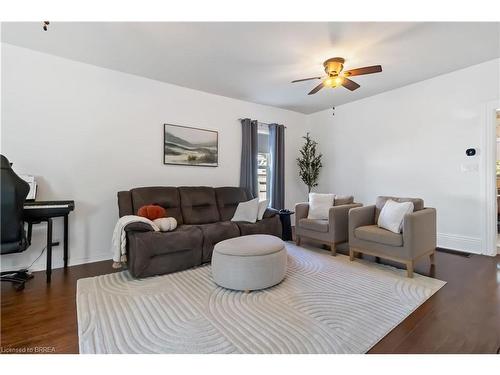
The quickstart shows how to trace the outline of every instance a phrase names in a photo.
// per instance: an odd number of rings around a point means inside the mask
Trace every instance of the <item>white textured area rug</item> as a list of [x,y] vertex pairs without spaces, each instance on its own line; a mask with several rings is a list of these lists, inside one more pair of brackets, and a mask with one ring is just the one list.
[[339,255],[335,258],[325,251],[305,249],[288,243],[288,272],[283,282],[275,287],[247,294],[219,287],[212,281],[210,265],[167,275],[139,280],[132,278],[127,271],[79,280],[77,288],[78,329],[80,353],[365,353],[420,305],[446,283],[416,274],[413,279],[405,278],[405,271],[360,260],[350,262],[347,256]]

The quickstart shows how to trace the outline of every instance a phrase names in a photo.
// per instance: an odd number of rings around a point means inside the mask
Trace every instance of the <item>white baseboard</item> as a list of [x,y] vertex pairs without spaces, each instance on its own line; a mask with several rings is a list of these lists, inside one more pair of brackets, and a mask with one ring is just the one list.
[[[112,256],[109,251],[105,252],[96,254],[91,257],[86,257],[72,259],[71,256],[67,264],[70,266],[79,265],[81,264],[97,262],[107,260],[111,260]],[[62,259],[59,259],[57,262],[53,262],[53,264],[52,269],[61,268],[65,265]],[[45,267],[42,267],[42,270],[45,270]]]
[[[112,259],[112,254],[108,251],[100,253],[94,254],[92,256],[82,257],[72,257],[71,254],[68,263],[69,266],[79,265],[81,264],[97,262]],[[30,267],[30,271],[45,271],[46,267],[46,255],[44,254],[41,258]],[[55,258],[53,253],[52,269],[63,268],[64,262],[62,258],[58,253]],[[2,266],[2,271],[7,270],[14,270],[26,267],[27,264],[14,262],[14,264],[11,264],[7,267]]]
[[482,254],[482,242],[481,238],[464,236],[457,235],[453,234],[439,233],[437,235],[437,246],[443,248],[477,254]]
[[[70,257],[68,263],[69,266],[79,265],[81,264],[97,262],[107,260],[112,260],[112,254],[108,251],[106,252],[99,253],[89,257],[72,258],[70,254]],[[61,268],[65,265],[63,259],[59,259],[55,261],[53,261],[52,268],[53,269]],[[45,270],[45,265],[39,265],[41,266],[39,270]]]
[[[443,248],[477,254],[482,254],[482,242],[480,238],[456,235],[454,234],[438,233],[437,238],[437,246]],[[75,258],[70,255],[69,264],[70,266],[109,260],[112,258],[110,251],[105,251],[86,257]],[[31,267],[31,271],[38,271],[45,270],[45,257],[43,257]],[[52,268],[55,269],[63,267],[63,261],[58,255],[53,261]],[[11,265],[8,269],[16,269],[22,267],[22,265]]]

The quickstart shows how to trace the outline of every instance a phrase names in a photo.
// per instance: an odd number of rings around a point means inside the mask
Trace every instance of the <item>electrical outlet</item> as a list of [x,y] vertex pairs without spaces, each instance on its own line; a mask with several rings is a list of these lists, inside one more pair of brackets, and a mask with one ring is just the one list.
[[462,164],[461,164],[460,168],[461,172],[465,173],[472,172],[477,172],[479,171],[479,167],[478,163],[466,163]]

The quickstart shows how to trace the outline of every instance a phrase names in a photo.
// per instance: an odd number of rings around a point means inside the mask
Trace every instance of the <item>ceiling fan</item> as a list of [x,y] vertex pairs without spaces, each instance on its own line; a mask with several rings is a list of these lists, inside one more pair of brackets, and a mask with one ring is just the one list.
[[295,80],[291,83],[320,79],[324,80],[307,94],[311,95],[316,93],[324,87],[335,88],[342,86],[352,91],[355,90],[361,86],[347,77],[376,73],[383,71],[381,65],[375,65],[343,71],[345,59],[340,57],[335,57],[327,60],[323,63],[327,77],[323,79],[322,77],[315,77]]

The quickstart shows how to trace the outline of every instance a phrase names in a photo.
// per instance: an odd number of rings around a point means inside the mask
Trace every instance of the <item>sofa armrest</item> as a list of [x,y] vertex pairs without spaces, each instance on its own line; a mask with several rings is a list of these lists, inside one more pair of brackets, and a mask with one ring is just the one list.
[[349,220],[348,216],[351,209],[363,206],[359,203],[352,203],[348,204],[333,206],[329,209],[329,231],[333,236],[334,242],[337,243],[344,242],[348,240],[348,224]]
[[276,209],[268,207],[265,211],[263,217],[264,218],[269,218],[273,217],[279,213],[280,212]]
[[424,208],[424,209],[405,215],[403,222],[403,246],[408,249],[409,255],[413,258],[436,248],[436,239],[437,235],[436,224],[436,210],[433,208]]
[[149,224],[142,222],[134,222],[127,224],[124,229],[127,232],[133,232],[131,231],[138,232],[145,232],[154,231],[153,227]]
[[305,202],[301,203],[297,203],[295,206],[295,226],[298,227],[299,220],[305,218],[307,218],[309,209],[309,203]]

